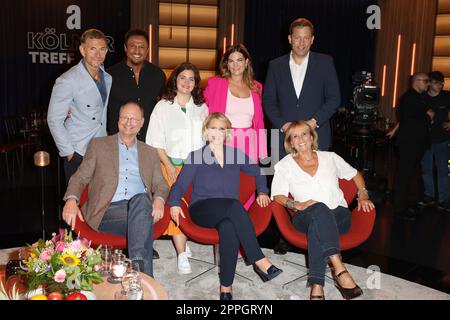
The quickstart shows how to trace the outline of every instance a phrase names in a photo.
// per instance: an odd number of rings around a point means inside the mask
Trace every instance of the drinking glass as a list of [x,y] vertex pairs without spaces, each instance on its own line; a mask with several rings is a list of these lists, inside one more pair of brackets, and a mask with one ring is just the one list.
[[101,275],[103,276],[107,276],[110,274],[112,261],[113,251],[112,246],[110,245],[102,245],[100,249],[101,259],[102,259],[101,270]]
[[110,275],[107,280],[111,283],[121,283],[123,276],[127,273],[128,265],[129,261],[123,253],[114,253],[112,257],[112,262],[111,266]]

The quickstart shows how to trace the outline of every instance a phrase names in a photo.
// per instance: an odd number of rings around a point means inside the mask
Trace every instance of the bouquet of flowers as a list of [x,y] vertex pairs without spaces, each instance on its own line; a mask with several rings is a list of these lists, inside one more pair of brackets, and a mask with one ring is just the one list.
[[68,233],[67,230],[60,229],[58,236],[54,234],[52,239],[45,241],[41,239],[32,245],[28,245],[29,249],[29,256],[24,262],[20,273],[26,276],[29,290],[35,289],[42,286],[45,293],[60,292],[64,297],[70,293],[85,290],[89,291],[93,289],[93,283],[102,283],[103,279],[97,271],[100,269],[101,259],[99,248],[95,249],[90,247],[90,243],[85,239],[78,238],[73,240],[71,232]]

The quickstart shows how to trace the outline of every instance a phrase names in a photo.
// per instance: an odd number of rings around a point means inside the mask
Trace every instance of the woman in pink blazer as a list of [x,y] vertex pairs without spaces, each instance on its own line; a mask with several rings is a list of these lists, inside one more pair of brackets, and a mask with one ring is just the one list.
[[267,158],[267,143],[264,122],[262,104],[262,85],[254,79],[251,57],[243,44],[237,44],[229,47],[221,59],[220,66],[221,75],[209,78],[204,93],[205,100],[210,114],[214,112],[220,112],[226,115],[230,119],[233,129],[233,137],[228,144],[242,150],[253,160],[257,163],[259,159]]

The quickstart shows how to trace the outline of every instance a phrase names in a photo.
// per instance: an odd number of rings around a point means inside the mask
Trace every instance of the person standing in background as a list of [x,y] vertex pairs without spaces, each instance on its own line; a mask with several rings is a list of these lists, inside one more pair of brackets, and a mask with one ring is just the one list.
[[120,106],[129,102],[136,102],[143,106],[145,111],[144,124],[137,136],[138,140],[145,141],[148,126],[150,117],[156,103],[158,97],[164,88],[166,80],[164,72],[157,66],[147,61],[149,50],[149,37],[146,31],[138,29],[132,29],[126,33],[124,41],[124,48],[126,55],[126,59],[107,69],[113,78],[113,82],[108,107],[108,134],[111,135],[118,132],[117,126]]
[[[272,161],[275,162],[279,159],[273,159],[277,152],[281,160],[286,154],[283,144],[286,131],[292,121],[305,120],[319,134],[319,150],[326,151],[331,147],[331,129],[329,121],[340,105],[340,92],[338,80],[332,57],[323,54],[309,51],[314,41],[314,26],[308,19],[298,18],[290,24],[288,39],[292,49],[290,53],[270,61],[264,87],[263,102],[264,110],[274,129],[280,129],[278,150],[272,150]],[[280,236],[280,240],[274,249],[275,253],[285,254],[290,247]]]
[[112,80],[110,75],[104,69],[103,64],[108,51],[106,37],[102,31],[95,29],[88,29],[81,36],[79,49],[82,56],[82,60],[56,79],[51,96],[47,116],[48,125],[61,157],[64,157],[64,170],[67,183],[81,163],[87,147],[92,138],[106,136],[106,118],[108,101]]
[[[185,62],[175,68],[169,78],[162,99],[157,103],[151,116],[146,138],[146,143],[157,149],[158,154],[162,164],[162,172],[169,186],[174,184],[189,153],[204,146],[201,132],[203,121],[208,114],[200,85],[200,75],[196,66],[190,63]],[[187,238],[172,220],[164,235],[171,235],[177,254],[177,265],[179,274],[191,274],[191,267],[188,258],[192,254],[186,244]]]
[[[237,44],[227,49],[220,62],[220,68],[221,76],[213,77],[209,78],[204,93],[205,99],[210,113],[219,112],[224,114],[231,122],[233,130],[232,140],[226,143],[241,150],[257,163],[259,159],[263,159],[267,157],[267,145],[262,104],[262,85],[254,79],[252,61],[249,53],[243,44]],[[255,195],[252,195],[243,206],[248,209],[255,200]]]

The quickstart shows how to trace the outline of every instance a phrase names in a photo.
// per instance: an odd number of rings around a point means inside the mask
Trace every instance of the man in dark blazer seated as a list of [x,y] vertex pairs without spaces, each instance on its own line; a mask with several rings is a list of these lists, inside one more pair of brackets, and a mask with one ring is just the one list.
[[[328,150],[331,145],[331,131],[329,120],[337,109],[340,103],[340,92],[338,80],[333,60],[330,56],[314,52],[309,52],[314,40],[314,26],[310,21],[304,18],[300,18],[293,21],[290,26],[288,39],[292,49],[290,53],[270,61],[265,83],[263,97],[263,108],[271,123],[273,128],[281,129],[278,150],[271,150],[272,163],[286,156],[284,148],[284,132],[293,120],[306,120],[311,127],[316,129],[319,136],[319,150]],[[281,239],[274,249],[275,253],[284,254],[289,247]],[[279,159],[275,159],[277,151],[279,152]]]
[[[338,80],[333,60],[330,56],[314,52],[309,52],[314,40],[314,28],[312,23],[303,17],[293,21],[290,26],[290,32],[288,39],[292,49],[290,53],[270,61],[264,89],[263,100],[263,107],[273,127],[285,132],[291,121],[298,120],[306,120],[312,127],[316,129],[319,136],[319,150],[328,150],[331,145],[331,132],[329,120],[337,109],[340,103],[340,92]],[[283,145],[284,134],[280,134],[280,159],[286,155]]]
[[[62,214],[64,221],[74,229],[77,216],[80,220],[85,221],[93,228],[101,232],[117,234],[128,237],[128,251],[131,260],[137,260],[143,273],[153,276],[153,266],[152,262],[153,250],[153,224],[162,218],[164,213],[164,204],[169,192],[169,188],[162,174],[159,157],[156,150],[136,138],[138,132],[144,124],[144,109],[135,102],[124,104],[120,109],[118,124],[119,134],[92,139],[88,147],[85,156],[79,168],[70,179],[64,199],[66,203]],[[82,214],[78,206],[79,198],[88,184],[88,200]]]

